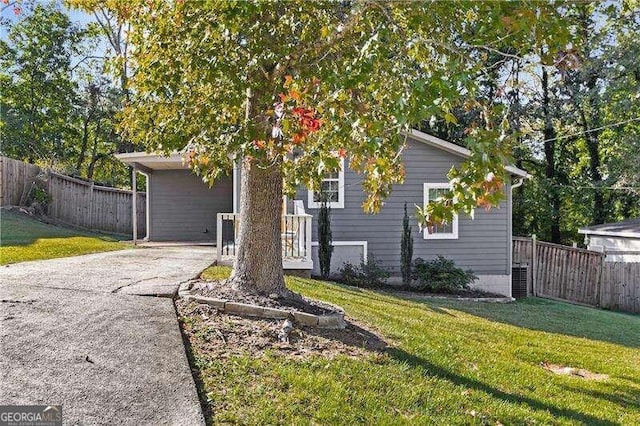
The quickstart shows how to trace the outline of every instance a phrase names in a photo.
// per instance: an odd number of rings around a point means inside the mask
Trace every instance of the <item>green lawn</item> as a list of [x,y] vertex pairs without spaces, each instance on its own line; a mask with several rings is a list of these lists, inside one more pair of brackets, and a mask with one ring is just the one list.
[[[387,294],[294,277],[286,279],[290,288],[307,296],[335,303],[345,308],[348,316],[378,331],[391,346],[385,354],[355,359],[343,356],[330,360],[319,357],[297,360],[274,354],[260,358],[238,355],[223,359],[211,359],[198,352],[197,345],[192,345],[192,360],[198,369],[210,413],[208,423],[280,424],[640,424],[640,317],[582,307],[539,299],[531,299],[509,304],[495,304],[452,301],[411,301]],[[542,362],[566,365],[610,375],[605,381],[590,381],[574,376],[558,376],[540,367]],[[229,272],[217,266],[206,273],[205,277],[218,277]]]
[[0,264],[6,264],[24,261],[64,257],[127,248],[127,244],[119,241],[115,237],[84,232],[78,230],[49,225],[22,214],[5,210],[0,210]]

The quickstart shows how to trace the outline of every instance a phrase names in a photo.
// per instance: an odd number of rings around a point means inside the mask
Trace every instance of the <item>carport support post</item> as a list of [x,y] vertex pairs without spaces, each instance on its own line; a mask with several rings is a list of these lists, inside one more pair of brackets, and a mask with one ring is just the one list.
[[137,171],[135,165],[132,169],[132,210],[133,242],[135,246],[137,243]]

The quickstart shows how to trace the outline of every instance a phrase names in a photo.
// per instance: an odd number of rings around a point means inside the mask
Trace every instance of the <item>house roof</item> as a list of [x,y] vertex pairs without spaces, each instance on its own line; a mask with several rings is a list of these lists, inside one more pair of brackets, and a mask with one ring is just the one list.
[[[182,154],[175,152],[168,156],[143,152],[115,154],[116,158],[125,163],[143,169],[155,170],[180,169],[188,169],[187,165],[183,160]],[[467,158],[471,155],[471,151],[465,148],[423,132],[413,129],[407,134],[418,141],[432,146],[463,158]],[[512,175],[524,178],[529,178],[531,177],[527,172],[512,165],[507,165],[504,169]]]
[[[406,134],[418,141],[443,150],[450,153],[467,159],[471,154],[470,150],[434,136],[414,129]],[[524,178],[532,178],[526,171],[511,165],[506,165],[504,169],[512,175]]]
[[582,234],[610,236],[630,238],[640,238],[640,218],[627,220],[613,223],[609,223],[580,228],[578,232]]

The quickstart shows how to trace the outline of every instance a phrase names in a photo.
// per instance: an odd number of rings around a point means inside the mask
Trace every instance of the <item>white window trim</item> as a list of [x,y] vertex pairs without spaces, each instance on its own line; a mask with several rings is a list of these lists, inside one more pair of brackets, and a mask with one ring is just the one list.
[[[338,172],[338,202],[328,202],[327,204],[329,208],[336,209],[344,209],[344,183],[345,177],[344,162],[344,158],[341,158],[340,163],[340,169]],[[308,196],[308,209],[317,209],[321,208],[322,203],[314,201],[314,191],[310,190],[307,190]]]
[[[362,246],[363,250],[363,263],[366,264],[368,263],[368,241],[332,241],[332,246]],[[318,241],[312,241],[311,243],[312,247],[316,247],[320,245]]]
[[[458,214],[454,214],[452,224],[452,233],[429,233],[426,227],[423,231],[423,239],[458,239]],[[451,187],[449,183],[424,183],[423,190],[423,199],[425,207],[429,202],[429,189],[450,189]]]

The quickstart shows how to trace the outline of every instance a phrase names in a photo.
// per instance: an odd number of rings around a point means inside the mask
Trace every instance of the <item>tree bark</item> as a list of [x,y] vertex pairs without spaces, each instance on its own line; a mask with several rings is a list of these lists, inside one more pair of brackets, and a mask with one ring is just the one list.
[[269,295],[274,293],[282,297],[289,298],[294,297],[294,293],[285,288],[282,261],[282,247],[280,226],[282,210],[282,197],[283,193],[282,170],[276,165],[264,168],[256,164],[250,159],[244,159],[242,167],[239,234],[236,240],[237,249],[230,281],[234,289],[246,292]]
[[79,175],[81,172],[81,168],[85,158],[86,152],[88,145],[89,131],[88,127],[89,127],[90,116],[88,117],[84,117],[83,122],[83,127],[80,152],[77,159],[76,164],[75,170]]
[[101,126],[101,122],[102,121],[98,120],[95,132],[93,145],[92,150],[91,160],[87,170],[87,179],[93,179],[94,172],[96,163],[99,157],[97,154],[98,137],[99,137]]

